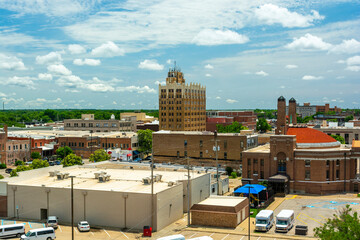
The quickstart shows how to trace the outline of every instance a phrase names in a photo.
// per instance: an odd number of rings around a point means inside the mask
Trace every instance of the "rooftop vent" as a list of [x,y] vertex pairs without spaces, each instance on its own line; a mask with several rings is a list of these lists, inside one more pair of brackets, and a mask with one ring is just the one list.
[[168,182],[168,186],[173,186],[175,183],[176,182],[170,181]]
[[148,177],[144,178],[143,177],[142,182],[145,184],[150,184],[151,183],[151,179]]
[[161,182],[162,176],[163,175],[157,174],[155,176],[155,182]]

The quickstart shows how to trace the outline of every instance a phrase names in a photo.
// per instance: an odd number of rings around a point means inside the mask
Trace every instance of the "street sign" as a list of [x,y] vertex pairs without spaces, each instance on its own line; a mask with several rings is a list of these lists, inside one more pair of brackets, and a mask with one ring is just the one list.
[[[216,151],[216,146],[213,146],[213,151]],[[220,146],[217,146],[217,151],[220,151]]]

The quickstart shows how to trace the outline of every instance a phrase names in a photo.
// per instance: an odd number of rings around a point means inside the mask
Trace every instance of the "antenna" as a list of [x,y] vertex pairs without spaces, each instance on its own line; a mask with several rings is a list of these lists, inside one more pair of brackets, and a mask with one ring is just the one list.
[[174,61],[174,71],[176,71],[176,61]]

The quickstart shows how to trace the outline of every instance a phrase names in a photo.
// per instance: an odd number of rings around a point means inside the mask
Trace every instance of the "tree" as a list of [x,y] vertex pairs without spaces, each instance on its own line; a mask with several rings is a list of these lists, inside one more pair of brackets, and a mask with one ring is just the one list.
[[259,118],[256,125],[256,130],[261,132],[265,132],[269,130],[271,130],[271,126],[270,125],[266,120],[265,118]]
[[145,129],[147,130],[140,130],[137,132],[138,136],[138,141],[139,149],[137,149],[141,152],[146,152],[148,153],[152,151],[152,133],[153,131],[149,129]]
[[216,125],[218,133],[240,133],[241,130],[249,129],[243,126],[239,123],[236,121],[234,121],[231,125],[223,126],[222,124],[218,124]]
[[32,168],[35,169],[47,167],[49,166],[49,163],[45,160],[36,159],[34,160],[33,161],[31,165]]
[[111,158],[111,154],[110,156],[104,149],[99,149],[95,151],[94,154],[91,154],[89,160],[89,161],[94,162],[99,162],[109,160]]
[[354,119],[353,115],[348,115],[350,116],[345,117],[345,122],[349,122],[349,121]]
[[29,166],[24,165],[20,165],[18,166],[17,167],[17,168],[12,170],[10,174],[11,177],[18,176],[17,172],[18,173],[19,172],[31,170],[33,169],[31,165]]
[[3,175],[0,175],[0,179],[4,179]]
[[70,154],[73,154],[74,153],[72,149],[70,147],[66,146],[65,147],[61,147],[56,150],[56,154],[61,158],[59,159],[64,159],[64,157]]
[[229,166],[228,165],[225,169],[225,171],[226,171],[228,176],[230,176],[233,171],[233,168]]
[[68,155],[63,159],[62,163],[64,167],[76,165],[82,165],[83,163],[81,157],[78,156],[72,153]]
[[345,140],[342,136],[338,135],[329,135],[332,137],[336,140],[340,142],[341,144],[345,144]]
[[34,159],[41,159],[41,154],[38,152],[32,152],[31,154],[31,158]]
[[5,163],[0,163],[0,169],[5,169],[7,167]]
[[24,162],[20,160],[16,160],[18,161],[15,161],[15,166],[24,165]]
[[323,225],[314,229],[315,237],[319,237],[320,239],[327,240],[344,240],[342,239],[351,240],[356,240],[360,239],[360,219],[357,212],[355,211],[351,214],[352,210],[348,204],[344,209],[340,211],[338,215],[334,214],[332,218],[327,219],[326,223]]
[[232,172],[231,174],[231,178],[235,179],[236,177],[237,179],[237,173],[236,172]]

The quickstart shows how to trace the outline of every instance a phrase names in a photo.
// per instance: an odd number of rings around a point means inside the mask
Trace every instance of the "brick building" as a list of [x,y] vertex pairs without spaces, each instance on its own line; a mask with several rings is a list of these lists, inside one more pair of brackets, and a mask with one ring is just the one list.
[[107,120],[95,120],[94,114],[82,114],[81,119],[64,119],[64,130],[71,131],[87,131],[100,132],[123,131],[128,131],[132,132],[136,131],[136,116],[132,116],[126,117],[120,120],[116,120],[114,115],[111,116],[111,119]]
[[185,131],[205,131],[206,127],[206,88],[198,84],[186,84],[183,73],[176,66],[172,69],[169,69],[168,75],[166,79],[166,86],[159,85],[159,130]]
[[329,135],[337,135],[343,137],[345,141],[345,144],[351,144],[353,140],[359,140],[360,134],[360,127],[354,127],[354,126],[353,122],[345,123],[345,126],[338,126],[338,123],[336,122],[332,122],[330,126],[324,127],[320,126],[322,127],[316,128],[316,129],[325,133]]
[[207,111],[206,114],[207,118],[206,119],[206,130],[214,132],[216,129],[216,124],[220,124],[224,126],[230,125],[235,121],[248,128],[252,130],[256,130],[256,122],[257,118],[256,113],[255,115],[253,111]]
[[[342,112],[342,109],[335,106],[334,108],[330,108],[330,106],[329,104],[321,105],[312,105],[309,103],[304,103],[302,106],[298,104],[296,107],[296,113],[302,117],[303,118],[309,116],[315,115],[318,112],[327,113],[331,111],[338,113],[338,114]],[[288,106],[286,109],[286,113],[288,113]]]
[[[215,158],[216,158],[215,152],[213,149],[215,145],[215,137],[213,132],[200,132],[160,131],[153,133],[153,154],[155,162],[169,162],[182,164],[186,163],[185,158],[189,156],[192,165],[205,166],[216,166]],[[218,162],[223,167],[230,166],[236,169],[239,169],[242,162],[242,152],[247,149],[252,148],[258,145],[257,135],[251,135],[228,133],[219,133],[217,136],[217,142],[220,149],[218,152]]]
[[[289,117],[286,121],[285,106],[285,98],[281,97],[278,100],[278,118],[276,134],[270,137],[270,144],[263,145],[243,152],[243,182],[257,183],[261,181],[267,180],[277,193],[285,193],[292,192],[297,193],[328,194],[347,191],[359,191],[357,171],[359,167],[360,151],[340,144],[336,140],[324,133],[315,129],[298,126]],[[290,108],[289,116],[296,114],[296,109]]]
[[6,156],[7,158],[6,151],[7,135],[7,125],[5,125],[3,129],[4,130],[0,130],[0,163],[6,163]]

